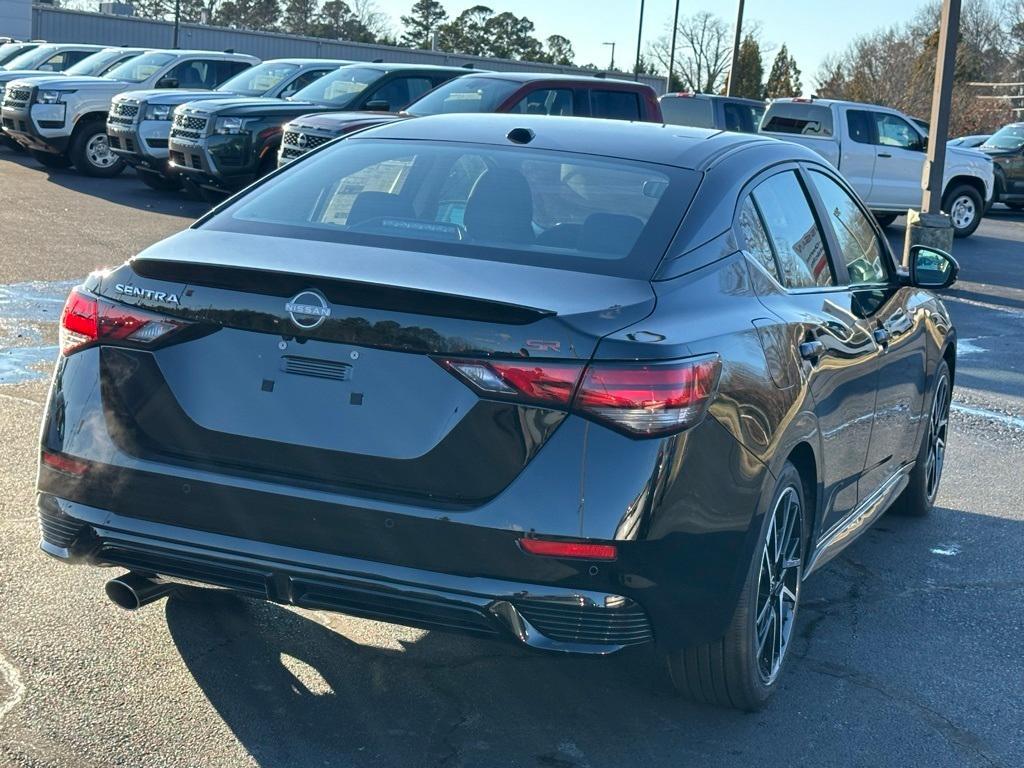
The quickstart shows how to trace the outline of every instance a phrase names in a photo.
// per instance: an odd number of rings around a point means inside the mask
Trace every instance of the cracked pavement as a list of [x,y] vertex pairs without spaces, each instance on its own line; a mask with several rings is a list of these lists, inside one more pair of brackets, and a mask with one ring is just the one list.
[[[36,440],[49,367],[45,363],[0,384],[0,766],[535,766],[563,768],[640,765],[918,766],[952,768],[1024,765],[1024,558],[1024,493],[1021,482],[1024,406],[1024,216],[997,210],[971,239],[955,244],[964,279],[948,296],[961,339],[971,341],[958,364],[957,404],[939,509],[922,521],[885,516],[854,545],[805,584],[797,637],[779,692],[764,712],[745,714],[690,706],[672,695],[665,671],[651,652],[639,650],[604,660],[543,655],[507,645],[262,603],[214,591],[192,590],[136,613],[122,612],[103,598],[104,571],[63,566],[38,553],[33,507]],[[76,279],[94,267],[113,263],[189,223],[204,206],[150,190],[129,176],[104,182],[40,169],[0,148],[0,181],[6,214],[0,219],[0,286],[49,283]],[[55,328],[41,315],[26,315],[30,347],[55,344]],[[0,353],[19,344],[2,335],[22,317],[6,314],[0,289]],[[899,224],[889,234],[897,245],[904,234]]]

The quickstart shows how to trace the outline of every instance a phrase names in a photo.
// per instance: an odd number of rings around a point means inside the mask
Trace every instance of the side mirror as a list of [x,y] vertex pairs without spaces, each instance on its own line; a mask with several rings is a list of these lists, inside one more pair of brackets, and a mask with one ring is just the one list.
[[391,111],[390,103],[386,100],[382,99],[377,99],[366,102],[365,109],[369,111],[376,111],[387,112]]
[[949,287],[956,281],[959,271],[959,265],[953,257],[941,250],[924,245],[915,245],[910,248],[909,261],[909,275],[911,284],[919,287],[937,290]]
[[159,89],[174,89],[179,87],[179,82],[177,78],[165,76],[156,83],[155,87]]

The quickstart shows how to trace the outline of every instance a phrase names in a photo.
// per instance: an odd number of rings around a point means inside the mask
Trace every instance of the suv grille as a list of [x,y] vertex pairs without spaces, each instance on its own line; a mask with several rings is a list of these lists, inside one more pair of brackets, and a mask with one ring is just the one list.
[[31,88],[8,88],[5,92],[3,106],[21,109],[27,107],[31,94]]
[[138,115],[140,110],[140,105],[132,103],[117,102],[112,107],[108,119],[109,123],[120,125],[132,125]]
[[287,131],[283,134],[281,156],[287,160],[292,160],[332,140],[335,136],[327,136],[295,131]]
[[204,117],[198,117],[190,115],[175,114],[172,125],[171,136],[173,138],[200,139],[204,134],[208,123],[208,119]]
[[512,600],[520,614],[541,633],[552,640],[570,643],[602,644],[625,646],[641,644],[653,640],[652,630],[645,612],[637,603],[627,599],[622,607],[608,608],[565,601],[537,599]]

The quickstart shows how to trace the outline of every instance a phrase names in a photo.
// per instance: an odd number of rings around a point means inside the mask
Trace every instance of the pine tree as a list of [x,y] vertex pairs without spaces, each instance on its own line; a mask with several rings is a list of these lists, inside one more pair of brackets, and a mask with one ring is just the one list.
[[401,43],[410,47],[427,49],[431,48],[434,34],[447,19],[447,12],[438,0],[417,0],[410,10],[410,15],[400,17],[405,29],[401,39]]
[[800,79],[801,72],[796,65],[795,59],[789,55],[787,47],[783,44],[775,58],[765,89],[766,98],[773,98],[799,96],[802,90]]
[[451,21],[442,25],[438,29],[438,47],[449,52],[480,56],[486,55],[489,43],[486,27],[488,20],[495,14],[491,8],[481,5],[476,5],[464,11]]
[[574,61],[574,51],[570,40],[560,35],[555,34],[548,37],[546,41],[546,49],[545,56],[546,60],[554,64],[565,65],[573,65]]
[[753,36],[748,34],[743,40],[740,47],[736,67],[736,71],[730,74],[732,94],[736,96],[760,100],[764,98],[764,68],[762,56],[759,44]]
[[489,19],[485,25],[489,40],[489,55],[500,58],[533,61],[543,60],[543,45],[532,35],[535,28],[533,22],[526,17],[516,17],[512,12],[504,12]]
[[283,29],[288,33],[307,36],[315,34],[316,20],[319,11],[317,0],[286,0],[282,22]]

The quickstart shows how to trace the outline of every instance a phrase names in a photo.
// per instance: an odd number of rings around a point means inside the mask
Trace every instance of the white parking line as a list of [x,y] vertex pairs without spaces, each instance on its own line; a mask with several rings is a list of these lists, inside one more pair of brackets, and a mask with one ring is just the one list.
[[992,420],[1020,430],[1024,430],[1024,418],[1023,418],[981,408],[959,404],[955,402],[951,404],[951,410],[969,415],[976,416]]

